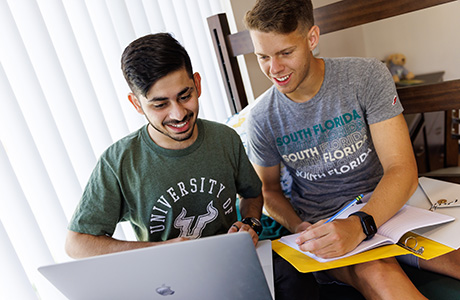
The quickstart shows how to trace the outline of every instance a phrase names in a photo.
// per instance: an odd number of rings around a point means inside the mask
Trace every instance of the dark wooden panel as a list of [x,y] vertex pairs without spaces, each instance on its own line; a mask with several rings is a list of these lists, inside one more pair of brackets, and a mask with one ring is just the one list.
[[437,111],[460,109],[460,80],[452,80],[434,84],[407,87],[403,88],[398,88],[398,94],[404,109],[404,113],[407,114]]
[[253,53],[254,49],[252,41],[250,36],[249,31],[245,30],[228,36],[230,43],[230,55],[234,56],[245,55],[243,54]]
[[323,34],[340,30],[372,22],[418,10],[454,1],[456,0],[344,0],[320,7],[314,9],[315,22],[320,28],[321,33]]
[[[442,127],[444,128],[443,149],[443,162],[441,167],[455,167],[459,165],[459,141],[453,134],[458,132],[458,124],[455,125],[454,120],[458,115],[458,111],[460,108],[460,80],[454,80],[438,83],[425,85],[405,87],[397,90],[402,104],[404,108],[404,114],[425,113],[439,111],[444,111],[444,123]],[[429,150],[425,145],[426,155],[430,155]],[[427,164],[428,172],[430,169],[430,164]],[[433,156],[435,153],[431,153]]]
[[242,110],[248,103],[243,83],[241,74],[237,60],[235,57],[230,55],[230,49],[228,37],[230,35],[230,31],[227,18],[225,14],[219,14],[207,18],[208,24],[216,55],[217,55],[218,63],[220,69],[230,108],[232,115]]
[[[449,110],[445,112],[445,122],[444,126],[445,130],[444,135],[444,167],[455,167],[459,165],[459,140],[454,137],[452,133],[458,132],[458,124],[456,127],[454,124],[454,119],[458,114],[458,110]],[[457,129],[454,128],[457,127]]]

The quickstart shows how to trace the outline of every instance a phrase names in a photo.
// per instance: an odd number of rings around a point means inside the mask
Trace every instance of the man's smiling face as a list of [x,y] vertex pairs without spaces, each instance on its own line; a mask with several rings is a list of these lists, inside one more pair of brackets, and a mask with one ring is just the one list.
[[195,141],[198,134],[196,123],[199,108],[198,99],[201,93],[201,80],[200,75],[196,72],[191,79],[184,68],[169,74],[155,82],[148,92],[146,97],[130,94],[129,97],[138,112],[145,115],[149,123],[149,132],[150,136],[155,143],[163,148],[172,149],[182,149],[188,147]]
[[251,37],[254,44],[255,53],[258,58],[259,65],[262,71],[274,84],[278,90],[284,94],[288,95],[295,92],[300,87],[304,84],[309,75],[310,68],[310,64],[312,57],[309,45],[308,34],[303,34],[299,29],[289,34],[283,34],[272,32],[250,31]]

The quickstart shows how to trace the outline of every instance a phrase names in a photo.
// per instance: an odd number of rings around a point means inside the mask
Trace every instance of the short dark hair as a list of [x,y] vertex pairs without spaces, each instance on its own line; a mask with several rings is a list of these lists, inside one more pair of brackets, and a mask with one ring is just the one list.
[[314,25],[313,6],[311,0],[258,0],[252,9],[247,12],[244,18],[244,22],[247,29],[265,32],[273,32],[283,34],[287,34],[293,32],[299,28],[308,32],[309,29]]
[[168,33],[158,33],[156,34],[150,34],[137,39],[130,43],[125,49],[122,55],[121,62],[121,67],[124,76],[130,88],[134,94],[146,96],[151,87],[158,80],[172,72],[177,71],[184,67],[190,78],[193,78],[193,72],[190,58],[184,47]]

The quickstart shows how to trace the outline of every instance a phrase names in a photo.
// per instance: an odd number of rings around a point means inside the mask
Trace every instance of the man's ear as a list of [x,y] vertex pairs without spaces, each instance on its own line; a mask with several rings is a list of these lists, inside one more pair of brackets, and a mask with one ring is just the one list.
[[312,51],[318,46],[319,42],[320,30],[318,26],[316,25],[315,25],[310,28],[310,29],[307,36],[310,50],[310,51],[314,52]]
[[199,98],[201,95],[201,77],[199,73],[197,72],[196,71],[193,75],[193,78],[197,92]]
[[135,94],[131,92],[131,93],[128,94],[128,98],[129,100],[132,104],[138,113],[144,115],[144,113],[139,100],[135,95]]

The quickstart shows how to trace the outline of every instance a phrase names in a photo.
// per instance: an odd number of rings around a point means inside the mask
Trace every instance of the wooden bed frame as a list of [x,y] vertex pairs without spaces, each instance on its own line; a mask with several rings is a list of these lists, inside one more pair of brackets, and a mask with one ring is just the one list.
[[[459,166],[459,123],[458,114],[460,107],[460,79],[431,84],[398,88],[398,94],[405,110],[403,114],[421,114],[421,121],[410,134],[413,142],[418,135],[423,134],[426,146],[426,133],[423,114],[427,112],[444,111],[444,145],[443,153],[444,159],[443,168]],[[332,32],[411,12],[450,2],[456,0],[343,0],[314,9],[315,23],[320,27],[322,35]],[[226,15],[218,14],[208,18],[208,23],[230,107],[233,114],[238,112],[248,105],[245,89],[237,60],[238,55],[253,53],[253,45],[248,31],[242,31],[231,35]],[[424,170],[430,171],[428,147],[426,147],[426,165]],[[446,178],[451,181],[457,181],[457,179],[452,180],[452,174],[446,174],[447,178],[441,174],[437,174],[438,178]],[[460,176],[455,175],[458,179],[460,183]]]

